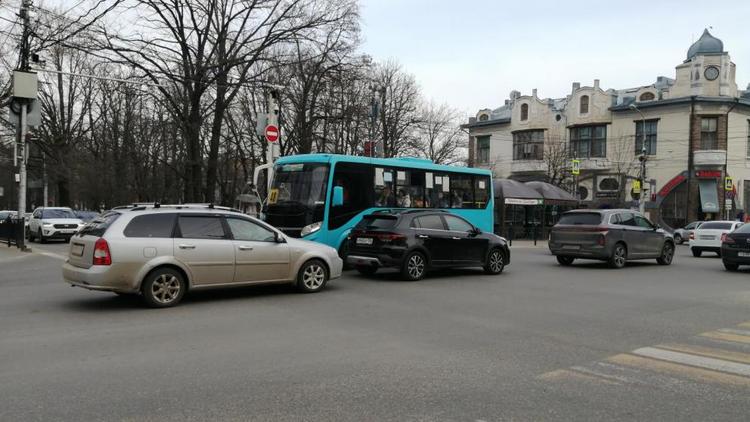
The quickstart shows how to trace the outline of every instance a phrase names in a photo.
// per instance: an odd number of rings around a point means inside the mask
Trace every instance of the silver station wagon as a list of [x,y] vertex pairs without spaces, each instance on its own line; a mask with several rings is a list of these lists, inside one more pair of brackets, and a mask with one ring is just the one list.
[[343,264],[335,249],[322,244],[291,238],[261,221],[235,211],[211,206],[160,206],[156,204],[112,211],[97,218],[83,228],[70,242],[68,257],[62,268],[63,278],[70,284],[92,290],[108,291],[120,294],[140,294],[151,307],[166,307],[176,305],[188,290],[267,283],[294,283],[302,292],[317,292],[324,288],[329,279],[340,277]]
[[624,209],[602,210],[587,210],[568,211],[562,215],[559,221],[551,230],[548,249],[556,256],[559,263],[565,266],[570,265],[578,258],[602,260],[606,261],[614,268],[623,268],[629,260],[644,259],[656,259],[659,264],[668,265],[672,263],[675,250],[675,243],[672,235],[655,225],[638,212]]

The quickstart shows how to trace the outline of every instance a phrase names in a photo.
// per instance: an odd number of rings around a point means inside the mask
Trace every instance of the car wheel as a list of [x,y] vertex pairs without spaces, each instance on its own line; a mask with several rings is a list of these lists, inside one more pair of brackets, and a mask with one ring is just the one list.
[[681,235],[679,234],[675,234],[674,237],[675,243],[679,245],[683,243],[683,240]]
[[738,270],[739,266],[738,264],[732,263],[725,261],[723,261],[723,264],[726,270],[729,271],[733,272]]
[[303,264],[298,273],[297,280],[297,288],[306,293],[318,292],[324,288],[328,280],[328,271],[324,263],[317,259],[312,259]]
[[43,244],[46,243],[46,239],[45,239],[41,230],[42,229],[39,229],[37,235],[38,235],[38,239],[39,243]]
[[657,259],[657,263],[661,265],[670,265],[673,259],[675,250],[675,246],[670,242],[665,242],[663,247],[661,256]]
[[186,291],[187,285],[181,273],[171,268],[162,268],[151,272],[142,283],[141,290],[145,302],[150,306],[156,308],[164,308],[174,306],[180,302]]
[[559,264],[563,266],[568,266],[572,265],[575,260],[575,258],[574,257],[564,256],[557,256],[556,258]]
[[691,248],[692,255],[695,257],[701,257],[702,253],[701,249]]
[[426,260],[424,255],[419,252],[412,252],[407,255],[402,264],[401,273],[403,278],[410,281],[416,281],[421,279],[424,277],[426,270]]
[[378,267],[377,266],[369,265],[358,265],[360,266],[356,266],[356,269],[360,274],[365,275],[372,275],[376,273],[378,269]]
[[611,268],[620,269],[626,266],[627,259],[627,250],[624,244],[618,242],[615,246],[611,256],[609,260],[609,264]]
[[492,275],[496,275],[502,273],[504,269],[505,263],[503,252],[499,249],[495,249],[491,250],[487,258],[487,261],[484,267],[485,273]]

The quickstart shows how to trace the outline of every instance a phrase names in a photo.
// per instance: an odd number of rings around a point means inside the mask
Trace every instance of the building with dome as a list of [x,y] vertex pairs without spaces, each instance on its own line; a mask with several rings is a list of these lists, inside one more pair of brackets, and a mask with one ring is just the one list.
[[[722,42],[707,31],[688,49],[685,61],[677,65],[674,77],[658,76],[653,84],[624,89],[603,89],[598,79],[588,87],[574,81],[569,95],[557,99],[540,98],[535,89],[529,96],[513,90],[503,105],[494,109],[482,109],[463,127],[469,131],[469,165],[491,169],[497,178],[546,181],[576,192],[584,205],[592,208],[636,206],[639,195],[632,189],[641,172],[640,158],[645,157],[644,199],[647,212],[653,221],[668,227],[679,227],[690,221],[703,219],[734,218],[742,211],[750,211],[750,90],[738,90],[735,78],[736,68]],[[580,168],[580,176],[571,175],[573,159]]]

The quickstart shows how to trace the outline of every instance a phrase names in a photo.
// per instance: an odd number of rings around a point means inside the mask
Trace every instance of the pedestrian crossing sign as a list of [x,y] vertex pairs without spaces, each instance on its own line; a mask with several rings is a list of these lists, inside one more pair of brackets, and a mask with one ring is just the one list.
[[571,161],[571,166],[572,170],[571,171],[573,175],[580,175],[580,160],[575,159]]

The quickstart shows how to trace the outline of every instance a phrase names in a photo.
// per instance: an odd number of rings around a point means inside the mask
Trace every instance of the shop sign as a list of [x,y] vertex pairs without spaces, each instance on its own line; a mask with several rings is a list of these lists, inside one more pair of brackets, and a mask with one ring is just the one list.
[[508,205],[542,205],[543,203],[543,199],[532,199],[510,198],[505,198],[504,203]]
[[723,173],[719,170],[698,170],[700,171],[696,171],[696,177],[701,178],[721,178]]

